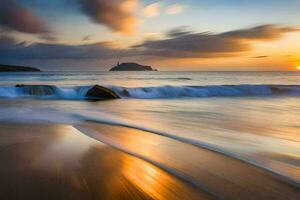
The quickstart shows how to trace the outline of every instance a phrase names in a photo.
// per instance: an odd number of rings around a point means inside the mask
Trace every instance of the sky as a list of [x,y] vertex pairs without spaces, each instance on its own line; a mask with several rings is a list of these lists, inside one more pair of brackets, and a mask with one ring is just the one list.
[[75,0],[0,0],[0,63],[38,67],[44,70],[61,71],[98,71],[107,70],[112,67],[118,62],[136,62],[146,65],[150,65],[160,70],[190,71],[194,70],[217,71],[261,71],[296,70],[300,63],[300,0],[189,0]]

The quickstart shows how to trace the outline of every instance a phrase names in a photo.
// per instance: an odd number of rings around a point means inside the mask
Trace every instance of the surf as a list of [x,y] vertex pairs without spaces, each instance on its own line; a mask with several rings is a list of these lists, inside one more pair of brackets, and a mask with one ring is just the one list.
[[[170,85],[153,87],[135,87],[131,88],[111,85],[105,86],[100,86],[109,91],[115,93],[121,98],[134,99],[168,99],[189,98],[230,97],[252,97],[289,96],[293,96],[297,97],[300,96],[300,85],[242,85],[219,85],[197,86],[168,86]],[[88,92],[96,85],[86,86],[77,86],[65,87],[53,85],[31,85],[20,87],[20,84],[15,86],[0,86],[0,98],[30,98],[47,99],[70,100],[86,100],[91,98],[87,97]]]

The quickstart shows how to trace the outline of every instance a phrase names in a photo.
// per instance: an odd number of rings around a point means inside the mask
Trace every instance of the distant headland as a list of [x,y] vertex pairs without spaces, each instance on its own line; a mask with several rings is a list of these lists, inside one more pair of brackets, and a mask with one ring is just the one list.
[[118,63],[117,66],[115,66],[109,70],[112,71],[156,71],[158,70],[154,69],[150,66],[146,66],[135,63]]
[[12,65],[8,65],[0,64],[0,72],[37,72],[41,71],[40,69],[32,67],[18,66]]

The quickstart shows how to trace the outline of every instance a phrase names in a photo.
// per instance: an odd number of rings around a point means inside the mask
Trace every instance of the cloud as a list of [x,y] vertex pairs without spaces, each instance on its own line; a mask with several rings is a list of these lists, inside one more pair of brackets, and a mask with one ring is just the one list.
[[111,42],[103,42],[81,45],[76,45],[41,43],[28,44],[25,42],[20,42],[10,37],[0,35],[0,64],[12,64],[28,66],[35,66],[43,68],[61,70],[86,70],[93,69],[101,63],[111,62],[112,65],[118,59],[136,56],[132,50],[117,48],[115,44]]
[[[154,3],[150,4],[145,7],[144,8],[142,12],[143,12],[144,16],[149,17],[155,17],[159,15],[160,15],[161,7],[159,2]],[[179,4],[173,4],[169,6],[165,8],[164,7],[164,12],[169,15],[174,15],[178,14],[182,12],[184,8],[184,6]]]
[[27,45],[23,42],[18,42],[12,38],[5,36],[0,36],[0,58],[12,58],[16,60],[21,59],[29,60],[32,59],[100,59],[112,57],[120,50],[114,48],[107,42],[96,43],[85,45],[73,45],[59,44],[37,43]]
[[171,5],[167,8],[166,13],[170,15],[174,15],[178,14],[182,12],[184,8],[184,6],[179,4],[174,4],[172,5]]
[[139,52],[143,52],[143,54],[148,55],[166,57],[180,57],[184,58],[186,57],[191,58],[212,57],[233,56],[239,53],[251,50],[252,47],[251,42],[258,41],[273,40],[282,37],[286,33],[300,30],[293,27],[282,27],[275,25],[265,25],[263,26],[259,26],[247,29],[242,29],[217,34],[208,32],[200,33],[194,33],[183,28],[179,28],[169,31],[166,39],[154,40],[145,41],[145,42],[139,45],[135,45],[135,48],[139,49]]
[[177,37],[183,35],[192,34],[192,31],[188,30],[189,27],[187,26],[181,26],[174,28],[170,30],[166,33],[166,36],[171,38],[173,37]]
[[153,3],[147,6],[143,9],[143,14],[147,17],[154,17],[159,15],[160,7],[159,3],[157,2],[155,3]]
[[266,25],[258,26],[251,28],[247,29],[243,29],[232,31],[226,32],[222,34],[221,35],[225,37],[239,39],[258,40],[272,40],[277,39],[283,36],[283,34],[290,32],[299,31],[300,31],[300,29],[299,28],[291,27],[281,27],[277,25],[272,24],[268,24]]
[[137,23],[138,23],[138,19],[133,15],[137,2],[137,0],[80,0],[81,7],[84,13],[92,19],[96,23],[101,24],[106,26],[114,32],[118,32],[124,34],[134,34],[134,29]]
[[[298,29],[293,27],[282,27],[274,25],[266,25],[252,28],[230,31],[222,33],[212,33],[208,32],[198,33],[188,31],[186,27],[180,27],[167,32],[164,39],[157,39],[147,40],[140,44],[126,48],[121,47],[112,42],[103,42],[80,45],[75,45],[43,43],[36,43],[28,45],[24,42],[19,42],[5,34],[0,35],[0,63],[14,64],[12,63],[25,64],[31,61],[39,61],[42,66],[46,63],[56,62],[71,61],[77,65],[90,61],[113,60],[120,59],[126,60],[139,59],[144,61],[148,59],[159,58],[173,59],[174,58],[210,58],[236,56],[243,52],[252,50],[252,42],[274,40],[282,36],[286,33],[294,31],[298,31]],[[275,32],[268,33],[271,28]],[[259,57],[263,58],[265,55]]]
[[264,58],[268,58],[270,56],[260,55],[262,56],[256,56],[250,58],[260,59]]
[[34,34],[46,33],[49,32],[49,31],[45,24],[30,10],[19,4],[18,4],[16,0],[1,0],[0,3],[0,25],[6,28],[17,31],[22,32]]

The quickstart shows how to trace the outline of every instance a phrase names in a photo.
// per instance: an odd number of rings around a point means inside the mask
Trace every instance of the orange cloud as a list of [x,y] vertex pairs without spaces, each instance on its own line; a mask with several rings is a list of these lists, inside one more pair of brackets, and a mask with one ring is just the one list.
[[195,33],[185,30],[185,28],[179,28],[170,31],[165,39],[151,40],[145,41],[144,43],[135,46],[139,51],[146,55],[150,55],[154,56],[180,58],[178,57],[187,58],[199,58],[222,57],[235,56],[242,52],[244,52],[252,50],[252,43],[259,41],[268,41],[280,38],[286,33],[298,31],[300,29],[293,27],[281,27],[277,25],[265,25],[244,29],[235,30],[216,34],[207,32],[205,33]]
[[133,34],[135,31],[135,27],[138,23],[138,19],[133,14],[136,8],[137,0],[80,0],[82,9],[84,13],[88,16],[95,22],[106,26],[114,32],[118,32],[124,34]]
[[154,17],[159,15],[160,7],[159,3],[155,3],[151,4],[147,6],[143,9],[143,12],[146,17]]

